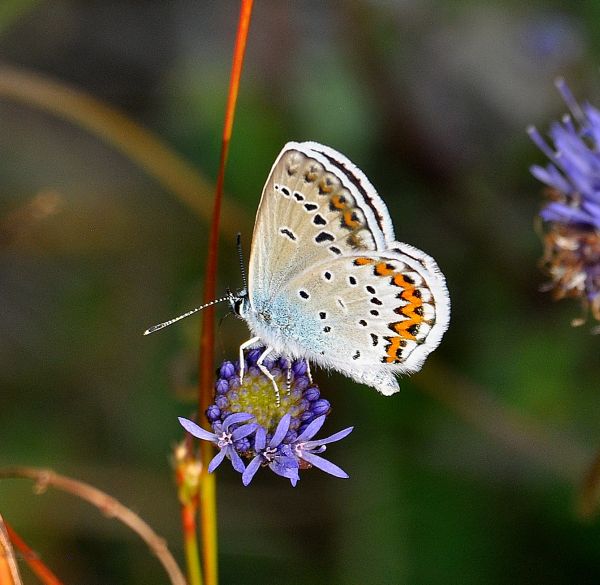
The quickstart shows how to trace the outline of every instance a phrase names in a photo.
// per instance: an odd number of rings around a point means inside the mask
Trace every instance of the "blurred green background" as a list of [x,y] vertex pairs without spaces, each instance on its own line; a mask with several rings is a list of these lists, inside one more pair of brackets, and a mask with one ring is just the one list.
[[[273,159],[287,140],[316,140],[342,151],[366,173],[388,204],[398,238],[430,252],[447,276],[454,310],[449,332],[421,373],[402,381],[402,393],[387,399],[340,376],[317,370],[316,379],[334,408],[325,432],[355,425],[353,435],[330,448],[330,457],[352,475],[347,482],[308,471],[296,489],[272,473],[260,473],[248,489],[226,464],[217,473],[222,584],[588,584],[600,582],[600,525],[576,514],[578,493],[600,443],[599,338],[569,323],[582,312],[576,301],[555,302],[539,289],[546,280],[537,267],[542,248],[533,221],[543,199],[527,168],[544,160],[524,133],[531,122],[543,130],[566,109],[552,85],[557,74],[566,78],[577,97],[600,104],[600,2],[436,1],[432,0],[298,1],[256,0],[226,180],[228,199],[222,242],[219,290],[241,286],[233,235],[240,229],[248,253],[256,206]],[[165,537],[183,566],[179,511],[168,454],[182,435],[176,416],[193,413],[199,321],[196,316],[150,338],[140,335],[146,327],[199,304],[202,295],[208,227],[204,218],[107,140],[8,92],[6,67],[47,76],[110,104],[157,135],[196,167],[210,187],[197,193],[198,209],[210,211],[238,8],[235,1],[47,0],[2,0],[0,10],[0,465],[45,466],[91,483],[121,499]],[[26,480],[0,481],[0,512],[66,583],[166,583],[161,567],[135,535],[86,504],[55,491],[37,497]],[[217,360],[232,359],[248,334],[245,324],[232,317],[222,320],[217,333]],[[25,582],[36,582],[23,563]]]

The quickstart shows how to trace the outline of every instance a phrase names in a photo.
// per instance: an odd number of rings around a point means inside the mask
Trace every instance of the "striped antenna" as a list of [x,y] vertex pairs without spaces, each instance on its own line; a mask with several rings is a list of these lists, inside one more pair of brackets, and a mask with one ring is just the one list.
[[171,319],[167,321],[153,326],[148,329],[144,332],[144,335],[149,335],[191,315],[204,309],[208,307],[224,301],[230,300],[232,296],[230,293],[228,296],[217,299],[198,307],[191,310],[177,317]]
[[240,267],[244,290],[247,291],[248,289],[247,279],[245,270],[243,254],[241,240],[241,233],[237,233],[237,241],[236,243]]

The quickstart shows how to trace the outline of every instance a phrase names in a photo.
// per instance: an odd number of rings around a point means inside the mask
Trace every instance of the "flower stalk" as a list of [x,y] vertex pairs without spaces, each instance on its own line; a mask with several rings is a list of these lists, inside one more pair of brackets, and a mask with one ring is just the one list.
[[[253,0],[242,0],[236,37],[221,147],[220,160],[209,239],[205,279],[204,302],[208,302],[216,297],[216,286],[219,234],[225,169],[228,156],[243,63],[253,4]],[[216,498],[215,476],[210,475],[205,464],[200,476],[200,503],[202,554],[205,584],[210,585],[218,585],[218,566]],[[199,424],[208,425],[202,418],[202,414],[208,407],[212,399],[214,356],[214,330],[215,318],[214,307],[208,307],[203,313],[199,351],[199,395],[198,400]],[[212,445],[203,441],[200,446],[201,460],[205,462],[212,458]]]

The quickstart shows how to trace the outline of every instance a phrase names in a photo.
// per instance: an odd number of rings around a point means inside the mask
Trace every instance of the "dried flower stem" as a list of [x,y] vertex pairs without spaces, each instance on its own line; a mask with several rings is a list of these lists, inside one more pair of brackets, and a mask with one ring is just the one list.
[[[46,585],[62,585],[62,581],[44,564],[35,551],[30,548],[27,544],[16,532],[9,523],[5,521],[6,530],[10,539],[13,544],[20,552],[23,558],[42,583]],[[4,582],[0,580],[0,584]]]
[[23,585],[18,569],[17,563],[9,536],[7,526],[0,514],[0,583],[4,585]]
[[169,577],[171,583],[175,585],[186,585],[186,581],[179,567],[167,547],[165,540],[156,534],[147,523],[131,510],[104,492],[86,483],[58,474],[51,470],[47,469],[27,467],[6,467],[0,469],[0,479],[7,478],[26,478],[36,482],[36,492],[41,493],[49,486],[68,493],[88,502],[97,508],[108,517],[113,517],[129,527],[143,539],[163,566]]
[[[72,122],[102,138],[136,163],[173,193],[199,217],[209,222],[209,195],[213,189],[210,183],[198,171],[152,133],[116,109],[80,90],[49,78],[26,70],[2,65],[0,69],[0,98],[15,100],[40,109]],[[232,203],[225,201],[223,207],[225,211],[221,228],[226,236],[233,238],[239,229],[238,212]]]
[[[225,169],[228,156],[241,74],[253,4],[253,0],[242,0],[238,24],[222,139],[219,168],[210,230],[205,282],[204,298],[206,303],[216,297],[216,284],[219,236]],[[217,585],[218,580],[216,501],[216,488],[214,476],[207,473],[206,462],[212,458],[212,447],[210,443],[201,442],[201,459],[205,463],[200,480],[200,503],[204,577],[207,585]],[[209,307],[203,314],[199,356],[199,424],[208,425],[208,421],[201,416],[211,403],[213,395],[214,343],[214,307]]]

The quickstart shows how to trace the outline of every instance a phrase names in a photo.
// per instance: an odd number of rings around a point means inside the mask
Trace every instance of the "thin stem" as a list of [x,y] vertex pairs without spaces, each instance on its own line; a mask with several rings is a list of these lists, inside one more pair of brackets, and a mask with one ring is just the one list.
[[71,494],[91,504],[97,508],[107,517],[113,517],[129,527],[141,537],[161,563],[168,575],[171,583],[175,585],[186,585],[186,581],[175,560],[168,549],[165,540],[156,534],[149,525],[136,514],[117,500],[104,492],[88,484],[56,473],[52,470],[28,467],[6,467],[0,469],[0,478],[26,478],[36,482],[37,493],[41,493],[49,486]]
[[43,563],[36,552],[28,546],[26,542],[19,536],[9,523],[5,521],[6,529],[12,543],[21,553],[23,558],[40,581],[46,585],[62,585],[62,581]]
[[0,514],[0,584],[5,585],[23,585],[18,566],[8,532],[6,523]]
[[[225,171],[229,150],[241,74],[253,4],[253,0],[242,0],[235,45],[222,139],[219,168],[209,237],[204,294],[204,303],[215,298],[218,257],[219,229],[221,214]],[[218,581],[216,493],[215,478],[207,472],[207,462],[212,458],[212,444],[203,440],[200,447],[202,460],[204,465],[200,480],[200,505],[204,576],[207,585],[217,585]],[[199,357],[199,423],[207,427],[208,423],[202,415],[213,399],[214,367],[214,331],[215,315],[213,306],[203,312]]]
[[190,503],[182,506],[181,511],[185,553],[189,585],[202,585],[203,582],[201,569],[197,537],[197,526],[196,521],[197,509],[197,505]]

